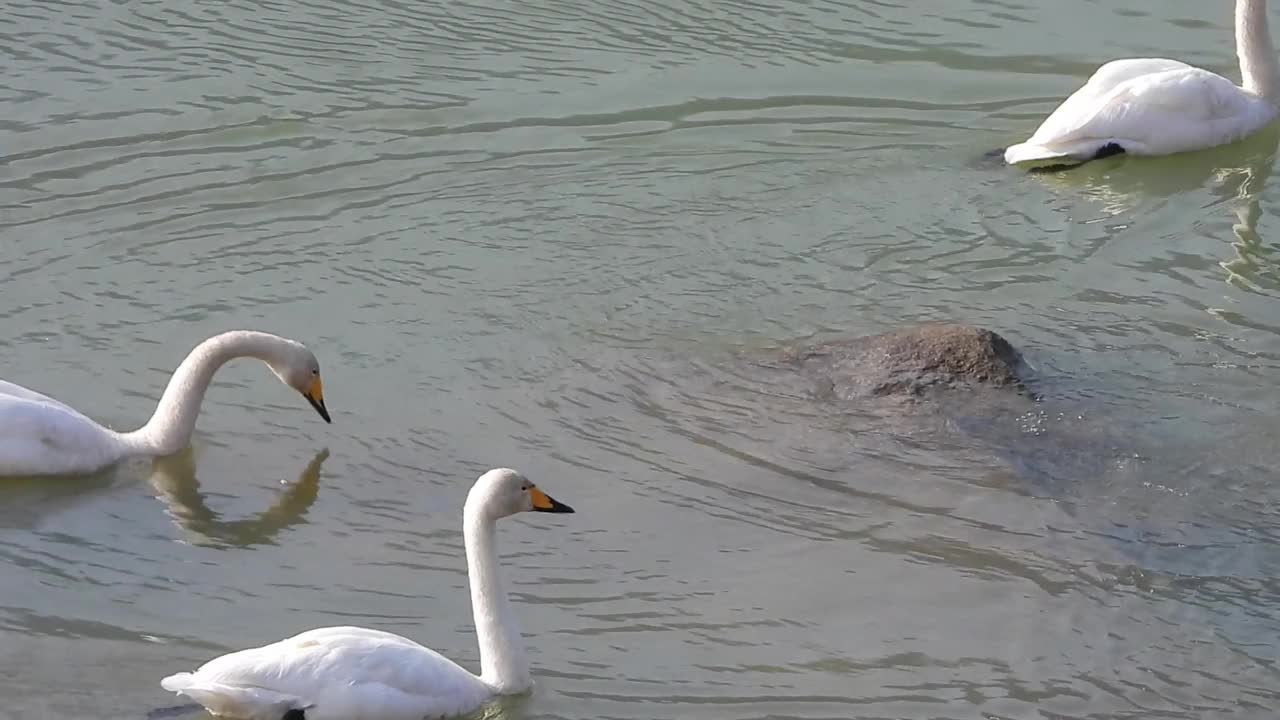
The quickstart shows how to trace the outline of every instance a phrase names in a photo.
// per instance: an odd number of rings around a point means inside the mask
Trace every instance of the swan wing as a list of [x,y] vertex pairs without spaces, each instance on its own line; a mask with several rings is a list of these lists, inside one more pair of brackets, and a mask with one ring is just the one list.
[[119,459],[120,455],[114,436],[103,427],[67,405],[39,393],[11,383],[0,381],[0,475],[33,475],[84,472],[96,470]]
[[355,627],[335,627],[312,630],[266,646],[239,651],[213,659],[193,673],[181,673],[163,679],[163,688],[189,696],[216,714],[245,718],[277,720],[290,709],[303,709],[308,720],[375,718],[383,720],[415,720],[463,713],[480,706],[492,693],[478,678],[441,655],[413,641],[391,633]]
[[1222,76],[1172,60],[1134,60],[1109,63],[1050,115],[1027,142],[1008,148],[1005,161],[1012,163],[1055,157],[1090,158],[1101,148],[1113,142],[1131,154],[1160,155],[1225,144],[1239,139],[1265,125],[1275,113],[1259,98],[1246,92]]
[[1138,59],[1122,59],[1109,62],[1099,67],[1086,83],[1069,96],[1044,120],[1031,139],[1064,135],[1068,133],[1084,119],[1093,115],[1119,86],[1141,77],[1171,71],[1195,69],[1184,63],[1169,59],[1142,58]]

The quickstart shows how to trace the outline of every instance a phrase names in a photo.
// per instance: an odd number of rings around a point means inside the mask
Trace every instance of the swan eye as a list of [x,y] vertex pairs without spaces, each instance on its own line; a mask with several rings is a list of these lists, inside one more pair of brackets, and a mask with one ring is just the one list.
[[319,372],[318,369],[312,369],[312,372],[313,376],[318,376]]
[[521,490],[524,491],[528,491],[530,487],[527,483],[523,485],[522,484]]

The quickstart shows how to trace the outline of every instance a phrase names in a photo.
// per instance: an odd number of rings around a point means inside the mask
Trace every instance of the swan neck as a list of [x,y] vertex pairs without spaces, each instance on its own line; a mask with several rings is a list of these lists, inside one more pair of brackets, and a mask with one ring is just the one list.
[[1280,64],[1273,46],[1267,18],[1266,0],[1237,0],[1235,10],[1235,34],[1242,79],[1242,87],[1247,91],[1261,97],[1274,105],[1280,103]]
[[469,499],[464,514],[464,537],[475,626],[478,640],[481,666],[480,679],[498,693],[511,694],[523,692],[533,686],[520,632],[514,619],[499,571],[495,545],[496,535],[495,520]]
[[168,455],[178,452],[189,444],[203,398],[217,370],[228,361],[238,357],[255,357],[269,363],[277,356],[282,339],[270,334],[245,331],[232,331],[207,339],[194,348],[173,373],[151,418],[143,427],[133,432],[120,434],[120,439],[126,450],[137,454]]

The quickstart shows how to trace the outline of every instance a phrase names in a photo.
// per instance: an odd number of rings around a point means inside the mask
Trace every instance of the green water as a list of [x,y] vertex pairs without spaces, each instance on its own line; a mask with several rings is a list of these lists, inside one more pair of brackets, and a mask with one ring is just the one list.
[[[1272,136],[1205,153],[1145,162],[1116,157],[1067,174],[1028,176],[983,159],[983,154],[1021,139],[1102,61],[1118,56],[1171,56],[1236,76],[1228,4],[1169,1],[1126,12],[1100,2],[528,2],[15,2],[0,17],[0,373],[123,429],[143,422],[181,356],[203,337],[234,326],[268,330],[306,341],[322,360],[331,426],[251,361],[227,366],[207,396],[192,454],[62,483],[16,482],[0,487],[0,718],[130,718],[174,702],[158,679],[216,655],[324,624],[359,624],[405,634],[476,668],[458,514],[471,481],[490,466],[518,466],[578,514],[507,522],[500,544],[538,685],[532,696],[500,707],[503,718],[889,718],[932,719],[1271,718],[1280,705],[1277,401],[1280,351]],[[858,408],[847,415],[737,374],[722,358],[798,338],[867,334],[928,319],[996,328],[1027,353],[1053,402],[1003,427],[915,429]],[[1046,422],[1062,431],[1021,445],[1017,434]]]

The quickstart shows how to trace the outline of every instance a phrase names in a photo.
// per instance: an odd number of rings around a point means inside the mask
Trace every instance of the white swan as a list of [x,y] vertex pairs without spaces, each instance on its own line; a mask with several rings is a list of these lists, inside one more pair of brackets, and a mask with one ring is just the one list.
[[1280,68],[1268,29],[1265,0],[1237,0],[1235,7],[1235,35],[1243,85],[1239,87],[1220,75],[1170,59],[1127,59],[1112,61],[1099,68],[1086,84],[1064,101],[1026,142],[1007,147],[1004,157],[1008,165],[1070,165],[1113,154],[1162,155],[1213,147],[1242,139],[1268,125],[1280,112]]
[[191,351],[172,376],[152,417],[141,429],[122,433],[106,428],[67,405],[22,386],[0,380],[0,476],[72,474],[97,471],[133,455],[171,455],[189,444],[201,401],[217,369],[235,357],[255,357],[266,363],[282,382],[300,391],[327,423],[331,420],[324,403],[318,363],[311,351],[298,342],[267,333],[248,331],[230,331],[207,339]]
[[497,694],[519,694],[531,688],[532,682],[520,635],[499,576],[494,544],[496,520],[523,511],[571,513],[573,509],[550,498],[517,471],[501,468],[488,471],[478,479],[468,495],[463,512],[464,538],[476,632],[479,642],[481,674],[476,676],[431,649],[396,634],[356,627],[333,627],[310,630],[273,644],[232,653],[210,660],[194,673],[179,673],[162,679],[162,688],[190,697],[215,715],[248,720],[420,720],[469,713]]

